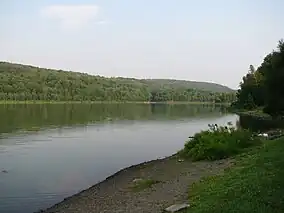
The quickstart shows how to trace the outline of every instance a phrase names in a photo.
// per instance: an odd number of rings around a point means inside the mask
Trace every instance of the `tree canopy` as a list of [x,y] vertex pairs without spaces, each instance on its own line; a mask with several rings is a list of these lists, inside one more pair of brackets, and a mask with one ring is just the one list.
[[187,101],[210,102],[230,102],[234,100],[235,96],[235,92],[229,88],[221,85],[211,83],[158,79],[151,80],[147,79],[142,80],[130,78],[109,78],[98,76],[94,76],[83,73],[47,69],[24,65],[7,63],[8,62],[0,62],[0,100],[17,100],[21,101],[32,100],[57,101],[147,101]]
[[258,107],[263,107],[264,112],[266,112],[272,115],[284,115],[284,50],[284,44],[283,40],[280,40],[276,50],[274,50],[266,56],[260,66],[255,70],[251,64],[248,74],[243,77],[243,80],[240,84],[240,88],[237,93],[237,100],[232,104],[238,108],[251,109]]

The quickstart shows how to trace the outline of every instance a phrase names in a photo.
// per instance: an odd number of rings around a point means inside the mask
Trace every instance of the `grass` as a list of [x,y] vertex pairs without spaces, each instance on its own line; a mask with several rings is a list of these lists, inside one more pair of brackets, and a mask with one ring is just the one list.
[[284,212],[284,154],[284,137],[276,140],[264,142],[263,146],[254,147],[253,150],[236,158],[236,164],[228,170],[222,175],[207,178],[193,185],[190,190],[189,200],[191,205],[188,213],[272,213],[277,213]]
[[132,190],[136,192],[144,190],[144,189],[152,187],[153,185],[161,182],[161,181],[150,179],[142,179],[134,183],[131,187]]

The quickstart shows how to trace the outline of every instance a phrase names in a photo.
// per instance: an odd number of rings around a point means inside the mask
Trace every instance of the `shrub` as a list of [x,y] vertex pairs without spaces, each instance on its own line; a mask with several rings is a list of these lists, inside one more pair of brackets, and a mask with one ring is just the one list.
[[224,126],[219,127],[215,124],[216,125],[208,125],[210,130],[203,131],[196,133],[192,139],[186,142],[184,149],[180,153],[183,157],[190,158],[193,160],[214,160],[223,159],[239,153],[244,149],[258,143],[259,139],[252,137],[252,133],[248,130],[242,129],[237,129],[233,127],[229,122],[228,126]]

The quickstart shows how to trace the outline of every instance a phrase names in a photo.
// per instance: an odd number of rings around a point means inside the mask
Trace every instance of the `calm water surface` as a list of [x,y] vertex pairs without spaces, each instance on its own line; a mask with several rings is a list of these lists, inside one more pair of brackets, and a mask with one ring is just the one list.
[[205,105],[161,105],[127,104],[99,104],[95,105],[83,104],[65,104],[43,105],[37,104],[33,105],[0,105],[0,213],[31,213],[40,209],[44,209],[60,201],[64,198],[93,185],[119,170],[128,166],[142,162],[170,155],[182,148],[187,138],[202,129],[207,129],[208,123],[225,124],[230,121],[234,123],[238,120],[237,115],[229,114],[220,107]]

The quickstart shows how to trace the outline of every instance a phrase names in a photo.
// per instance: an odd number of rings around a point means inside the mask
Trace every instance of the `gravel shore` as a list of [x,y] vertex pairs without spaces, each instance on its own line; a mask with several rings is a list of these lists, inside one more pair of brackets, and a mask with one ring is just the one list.
[[[189,186],[193,183],[204,177],[221,173],[223,170],[231,165],[231,160],[225,160],[210,162],[202,162],[180,161],[175,155],[167,158],[148,162],[133,166],[122,170],[90,188],[70,197],[48,209],[42,212],[49,213],[161,213],[167,207],[174,204],[188,202]],[[133,179],[148,179],[157,181],[158,183],[139,191],[133,190]]]

